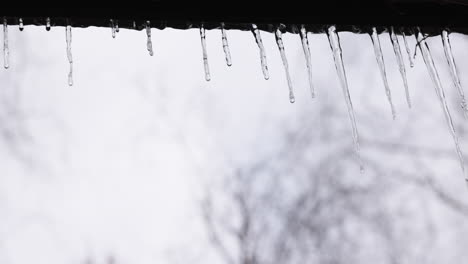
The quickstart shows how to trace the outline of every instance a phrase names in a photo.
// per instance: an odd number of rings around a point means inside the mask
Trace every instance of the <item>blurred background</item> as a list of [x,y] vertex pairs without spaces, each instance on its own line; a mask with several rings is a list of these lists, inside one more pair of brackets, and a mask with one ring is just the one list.
[[[0,264],[59,264],[216,263],[239,264],[288,263],[466,263],[468,258],[468,193],[444,116],[420,53],[412,69],[405,60],[413,108],[407,108],[403,85],[388,34],[383,32],[380,37],[397,116],[393,121],[370,38],[367,34],[340,33],[343,55],[360,135],[365,172],[361,174],[353,152],[351,128],[326,34],[309,34],[316,99],[310,97],[306,66],[299,36],[286,33],[283,37],[297,102],[290,105],[284,69],[273,34],[262,32],[271,79],[263,80],[257,46],[251,32],[227,31],[234,65],[226,67],[219,29],[207,31],[207,45],[212,81],[204,81],[202,53],[198,30],[152,30],[154,57],[148,55],[145,32],[121,29],[114,40],[109,28],[73,28],[74,87],[67,83],[68,66],[64,27],[53,27],[49,33],[43,27],[27,26],[23,33],[15,26],[9,26],[10,70],[0,69]],[[430,37],[428,41],[443,83],[462,149],[468,153],[468,121],[464,119],[457,91],[451,80],[440,37]],[[468,39],[463,35],[451,34],[452,48],[466,93],[468,65]],[[416,39],[412,36],[408,40],[413,51]]]

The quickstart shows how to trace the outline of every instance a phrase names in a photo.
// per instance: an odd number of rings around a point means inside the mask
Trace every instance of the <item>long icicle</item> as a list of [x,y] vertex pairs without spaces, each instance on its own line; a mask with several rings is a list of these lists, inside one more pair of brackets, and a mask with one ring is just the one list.
[[67,52],[67,56],[69,64],[69,68],[68,81],[69,86],[72,86],[73,84],[73,63],[71,47],[72,37],[72,29],[71,25],[67,25],[66,28],[66,38]]
[[200,34],[202,47],[203,55],[203,61],[204,65],[205,77],[206,81],[210,81],[211,80],[209,66],[208,61],[208,57],[206,45],[206,40],[205,29],[203,25],[203,23],[200,27]]
[[289,71],[289,67],[287,59],[285,52],[284,45],[282,39],[282,33],[281,31],[278,27],[275,32],[276,41],[279,49],[282,60],[284,66],[289,92],[289,97],[290,103],[294,103],[295,101],[295,97],[294,95],[292,82]]
[[258,28],[256,24],[252,24],[252,32],[255,38],[257,44],[259,48],[261,63],[263,75],[266,81],[267,80],[269,79],[268,67],[267,64],[267,60],[265,51],[259,29]]
[[457,89],[459,94],[461,98],[461,107],[462,107],[465,118],[468,118],[468,108],[464,93],[459,77],[458,72],[453,55],[451,46],[449,38],[449,34],[447,30],[443,30],[441,35],[442,37],[443,44],[445,56],[450,69],[451,76],[454,84]]
[[397,118],[396,117],[396,113],[392,100],[391,91],[388,82],[386,74],[384,59],[382,54],[380,42],[377,31],[375,27],[372,28],[372,33],[370,34],[376,58],[379,68],[383,81],[387,98],[388,101],[390,105],[393,119]]
[[232,61],[231,57],[230,50],[227,38],[227,34],[225,29],[225,25],[224,22],[222,23],[221,24],[222,42],[223,50],[225,54],[225,58],[226,60],[227,66],[231,66],[232,65]]
[[460,164],[466,182],[468,185],[468,177],[466,173],[464,158],[459,142],[448,106],[446,99],[444,90],[441,82],[434,62],[428,45],[418,27],[418,31],[416,33],[416,38],[419,44],[419,47],[422,54],[423,59],[425,63],[431,79],[434,85],[435,90],[440,103],[444,113],[447,124],[453,139]]
[[404,84],[406,96],[406,100],[409,108],[411,108],[411,100],[408,85],[405,66],[401,49],[398,39],[397,35],[395,34],[393,26],[391,26],[389,34],[390,34],[390,38],[396,58],[400,73]]
[[7,20],[5,17],[3,20],[4,42],[4,47],[3,45],[4,56],[4,68],[7,69],[9,68],[9,54],[8,37],[8,27]]
[[150,56],[153,56],[153,52],[151,36],[151,28],[150,21],[146,21],[146,26],[147,42],[147,49],[149,53]]
[[408,56],[409,64],[410,62],[410,67],[412,68],[414,67],[414,63],[413,56],[411,52],[411,50],[407,41],[406,35],[405,34],[403,30],[402,33],[402,34],[404,42],[405,48]]
[[364,168],[360,153],[360,149],[359,136],[356,121],[355,115],[350,94],[345,70],[342,57],[342,51],[338,34],[337,34],[335,26],[329,26],[327,33],[335,64],[335,65],[342,89],[344,97],[347,107],[348,113],[352,128],[352,132],[354,147],[355,154],[358,160],[360,167],[362,173]]
[[305,58],[308,74],[309,85],[312,98],[315,98],[315,91],[313,83],[312,74],[311,56],[307,33],[306,29],[304,25],[301,25],[300,32],[299,31]]

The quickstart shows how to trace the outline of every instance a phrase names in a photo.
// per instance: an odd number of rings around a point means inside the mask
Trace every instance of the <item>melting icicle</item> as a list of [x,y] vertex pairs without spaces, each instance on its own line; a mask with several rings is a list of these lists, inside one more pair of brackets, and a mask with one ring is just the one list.
[[387,80],[385,67],[383,55],[381,49],[380,41],[378,35],[377,31],[375,27],[372,28],[371,38],[373,45],[376,58],[384,84],[385,88],[386,95],[390,105],[393,118],[394,119],[396,118],[396,114],[394,106],[392,100],[390,88]]
[[348,86],[347,79],[343,62],[342,57],[342,52],[340,44],[339,37],[336,31],[336,26],[330,26],[327,33],[331,49],[333,54],[335,65],[340,82],[345,100],[347,105],[348,113],[352,128],[352,133],[354,146],[354,150],[360,166],[361,172],[365,170],[364,169],[360,153],[359,136],[353,107]]
[[228,66],[231,66],[232,64],[231,56],[229,47],[227,37],[226,31],[224,27],[224,23],[221,23],[222,42],[223,48],[225,55],[226,62]]
[[315,96],[315,92],[312,79],[312,75],[311,56],[310,49],[306,29],[304,25],[301,25],[300,34],[303,49],[306,61],[307,71],[308,69],[308,75],[310,90],[312,98],[316,97]]
[[282,60],[284,67],[287,81],[289,90],[289,97],[290,103],[294,103],[296,101],[295,100],[292,83],[289,71],[289,68],[287,58],[285,52],[284,45],[282,39],[282,33],[281,31],[278,27],[275,32],[276,41],[279,49]]
[[420,44],[419,46],[423,59],[425,63],[431,79],[434,85],[435,90],[444,113],[447,124],[454,141],[457,154],[459,159],[460,165],[464,175],[468,184],[468,178],[466,174],[464,159],[463,154],[460,147],[457,134],[456,133],[446,99],[444,90],[437,71],[436,67],[429,49],[429,47],[421,33],[419,29],[416,33],[417,40]]
[[22,31],[24,30],[23,19],[21,18],[19,18],[19,30]]
[[4,68],[7,69],[9,68],[9,54],[8,37],[8,29],[7,20],[5,17],[3,20],[4,42],[4,46],[3,48],[4,54]]
[[203,61],[204,65],[205,77],[206,81],[210,81],[211,78],[210,75],[208,60],[208,57],[206,45],[206,40],[205,29],[202,24],[200,27],[200,34],[202,47],[203,53]]
[[110,23],[112,34],[112,38],[115,38],[116,36],[116,30],[117,32],[115,24],[113,19],[110,19]]
[[413,58],[411,54],[411,50],[407,41],[407,40],[406,36],[404,32],[402,32],[402,34],[406,50],[406,52],[407,52],[410,65],[410,67],[414,67],[414,62]]
[[46,30],[49,31],[50,31],[51,27],[51,22],[50,17],[47,17],[46,20]]
[[262,70],[265,80],[267,80],[269,79],[269,75],[268,71],[266,55],[265,51],[261,37],[260,32],[256,24],[252,24],[252,33],[253,33],[257,44],[259,48]]
[[68,82],[69,86],[72,86],[73,84],[73,63],[71,47],[72,37],[72,27],[69,25],[67,25],[66,28],[66,36],[67,52],[67,56],[69,63],[70,68],[68,76]]
[[146,26],[147,42],[147,49],[149,53],[150,56],[153,56],[153,52],[151,36],[151,30],[150,21],[146,21]]
[[402,77],[405,89],[407,103],[409,108],[411,108],[411,100],[410,96],[409,91],[405,67],[403,57],[398,39],[397,35],[395,34],[394,29],[393,27],[390,27],[390,37],[393,48],[396,58],[399,69],[400,72]]
[[468,108],[463,89],[458,75],[458,71],[456,67],[455,61],[453,56],[450,42],[449,38],[449,34],[447,30],[443,30],[442,33],[442,39],[444,48],[444,52],[446,57],[447,62],[450,68],[450,71],[453,82],[457,89],[461,98],[461,107],[462,107],[465,118],[468,118]]

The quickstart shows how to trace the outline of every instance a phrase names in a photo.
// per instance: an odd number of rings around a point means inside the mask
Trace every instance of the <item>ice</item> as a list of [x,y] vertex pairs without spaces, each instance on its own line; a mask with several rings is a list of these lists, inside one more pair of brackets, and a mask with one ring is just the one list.
[[204,65],[205,77],[206,81],[210,81],[211,80],[209,66],[208,61],[208,57],[206,45],[206,38],[205,29],[203,25],[201,25],[200,28],[200,34],[202,47],[203,55],[203,61]]
[[289,97],[290,103],[294,103],[295,101],[294,93],[293,91],[293,87],[289,71],[289,67],[286,55],[285,53],[284,44],[282,40],[282,33],[281,31],[278,27],[275,32],[276,41],[279,49],[282,60],[284,66],[289,92]]
[[259,48],[261,63],[262,70],[265,80],[268,80],[269,78],[268,68],[267,64],[267,60],[264,46],[263,45],[262,39],[260,34],[260,30],[258,28],[256,24],[252,24],[252,33],[253,33],[257,44]]
[[149,53],[150,56],[153,56],[153,52],[151,36],[151,30],[150,21],[146,21],[146,26],[147,42],[147,49]]
[[300,31],[300,35],[303,49],[306,62],[306,64],[308,72],[308,77],[310,90],[312,98],[316,97],[315,96],[315,92],[312,77],[311,55],[306,29],[304,25],[301,25]]
[[405,66],[401,49],[398,39],[397,35],[395,34],[394,29],[393,27],[390,27],[390,33],[389,31],[391,41],[396,58],[399,69],[403,82],[405,88],[406,100],[409,108],[411,108],[411,100],[408,85]]
[[232,61],[229,47],[227,37],[226,31],[224,27],[224,23],[221,23],[222,42],[223,48],[225,55],[226,62],[228,66],[230,66],[232,65]]

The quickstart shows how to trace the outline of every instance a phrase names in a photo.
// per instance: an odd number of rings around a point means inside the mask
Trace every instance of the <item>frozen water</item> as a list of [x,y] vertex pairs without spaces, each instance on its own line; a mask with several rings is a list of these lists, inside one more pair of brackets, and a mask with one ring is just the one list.
[[221,23],[221,27],[222,39],[223,50],[225,54],[225,57],[227,65],[230,66],[232,65],[232,61],[229,47],[227,37],[226,31],[224,27],[224,23]]
[[335,64],[335,65],[340,82],[346,103],[347,109],[352,128],[352,135],[354,146],[354,150],[360,166],[361,172],[363,172],[364,168],[361,157],[360,152],[359,136],[356,121],[355,115],[350,94],[347,79],[343,62],[342,57],[342,51],[338,35],[335,26],[329,26],[327,33]]
[[395,34],[394,29],[393,27],[390,27],[390,37],[393,48],[396,58],[400,73],[404,84],[406,97],[406,100],[409,108],[411,108],[411,100],[408,85],[405,66],[401,49],[398,39],[397,35]]
[[276,41],[279,49],[282,60],[284,66],[289,92],[289,99],[291,103],[295,103],[295,97],[294,95],[292,82],[289,71],[289,67],[286,55],[285,53],[284,44],[282,40],[282,33],[281,31],[278,27],[275,32]]
[[3,20],[4,42],[4,47],[3,45],[4,56],[4,68],[7,69],[9,68],[9,54],[8,37],[8,27],[7,20],[5,17]]
[[384,59],[382,54],[380,42],[377,31],[375,27],[372,28],[371,38],[373,45],[376,58],[379,68],[383,81],[387,98],[390,105],[391,110],[393,119],[397,118],[396,117],[396,112],[392,101],[392,97],[386,74]]
[[205,77],[206,81],[210,81],[211,80],[209,66],[208,61],[208,57],[206,45],[206,38],[205,29],[203,25],[201,25],[200,30],[200,34],[202,47],[203,55],[203,61],[204,65]]
[[146,27],[147,43],[147,49],[149,53],[150,56],[153,56],[153,52],[151,36],[151,30],[150,21],[146,21]]
[[315,92],[312,77],[311,55],[306,29],[304,25],[301,25],[300,31],[300,35],[303,49],[306,62],[306,64],[308,72],[308,77],[310,90],[312,98],[316,97],[315,96]]
[[252,33],[253,33],[257,44],[259,48],[261,63],[262,70],[265,80],[268,80],[269,78],[268,68],[267,64],[267,60],[265,51],[259,29],[258,28],[256,24],[252,24]]
[[69,68],[70,66],[68,77],[68,82],[69,86],[72,86],[73,84],[73,63],[71,47],[72,37],[72,27],[69,25],[67,25],[66,28],[66,34],[67,56],[69,63]]

